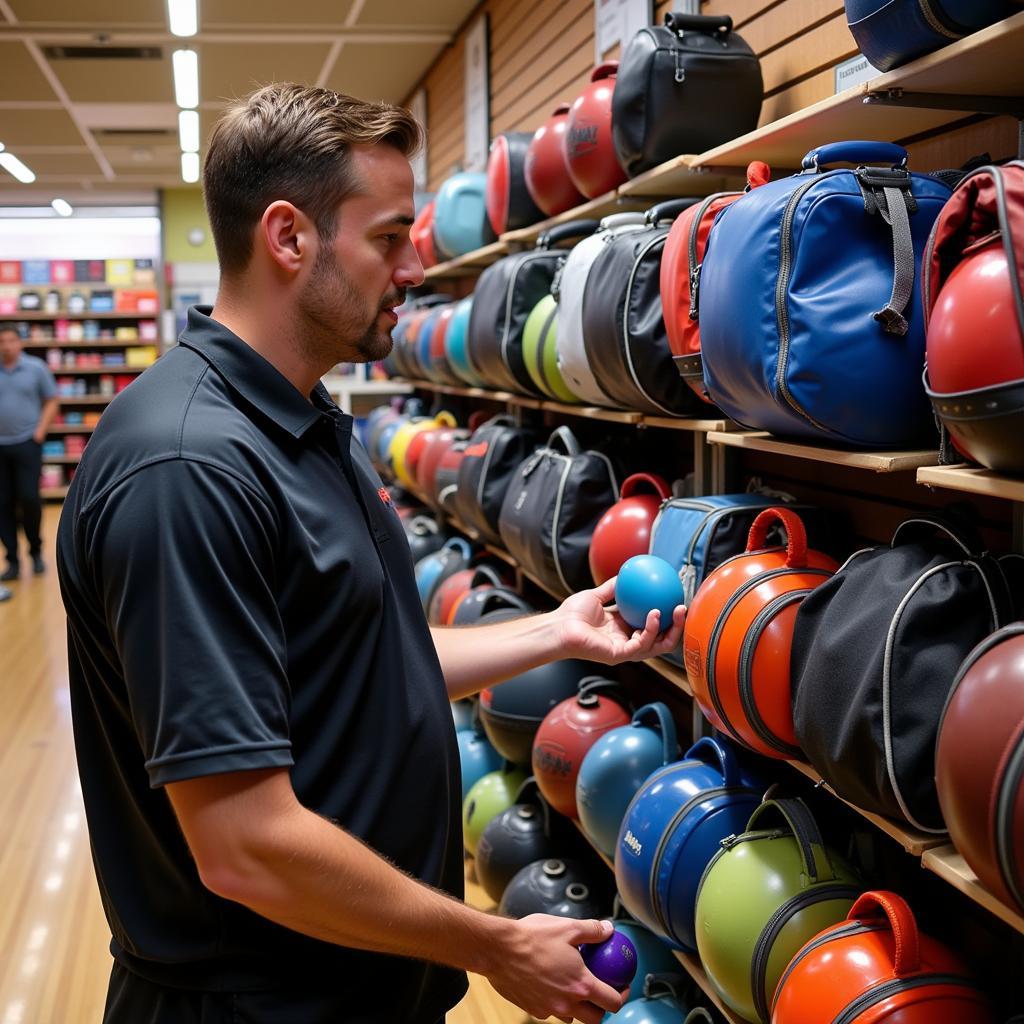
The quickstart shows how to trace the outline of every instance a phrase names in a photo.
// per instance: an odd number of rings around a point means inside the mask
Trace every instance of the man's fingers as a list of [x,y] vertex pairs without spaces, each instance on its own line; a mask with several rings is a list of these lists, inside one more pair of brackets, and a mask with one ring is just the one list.
[[615,583],[615,576],[602,584],[595,589],[595,594],[602,605],[606,604],[614,599]]
[[591,944],[602,942],[610,938],[613,933],[614,928],[610,921],[593,919],[572,922],[577,926],[570,934],[570,940],[574,945]]
[[624,1003],[624,998],[622,994],[610,986],[595,977],[592,992],[589,996],[589,1001],[607,1012],[614,1013],[618,1011]]

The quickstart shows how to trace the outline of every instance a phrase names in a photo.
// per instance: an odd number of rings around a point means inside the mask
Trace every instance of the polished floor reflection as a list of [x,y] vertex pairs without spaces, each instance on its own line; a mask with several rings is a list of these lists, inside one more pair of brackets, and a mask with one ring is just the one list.
[[[0,805],[0,985],[0,1024],[100,1024],[109,968],[109,936],[94,877],[74,755],[67,684],[65,622],[51,552],[60,510],[51,505],[44,516],[49,571],[44,577],[25,577],[13,585],[14,599],[0,604]],[[471,978],[471,993],[448,1017],[449,1024],[522,1024],[529,1018],[500,998],[481,978]],[[470,899],[476,902],[486,899],[477,887],[470,886]]]

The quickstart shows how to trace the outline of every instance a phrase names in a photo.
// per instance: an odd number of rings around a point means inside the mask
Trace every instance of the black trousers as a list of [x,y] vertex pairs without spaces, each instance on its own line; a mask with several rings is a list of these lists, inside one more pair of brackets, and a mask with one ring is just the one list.
[[[173,989],[161,986],[142,978],[115,962],[112,970],[103,1020],[103,1024],[376,1024],[372,1019],[362,1014],[352,1016],[336,995],[296,990],[287,993],[269,992],[220,993]],[[443,1017],[435,1024],[445,1024]]]
[[18,560],[17,530],[19,522],[28,542],[30,554],[34,557],[41,553],[40,527],[41,517],[41,503],[39,483],[42,460],[41,445],[30,439],[19,444],[0,445],[0,542],[4,546],[8,561],[16,564]]

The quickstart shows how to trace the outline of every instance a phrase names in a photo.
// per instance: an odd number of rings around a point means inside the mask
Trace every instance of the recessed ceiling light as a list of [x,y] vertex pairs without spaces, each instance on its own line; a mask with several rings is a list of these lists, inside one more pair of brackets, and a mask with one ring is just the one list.
[[35,174],[20,160],[10,152],[2,152],[0,155],[0,166],[7,170],[15,179],[22,183],[28,184],[34,182],[36,178]]
[[198,152],[200,140],[200,129],[198,112],[194,110],[180,110],[179,115],[179,135],[180,147],[183,152]]
[[179,107],[189,109],[197,107],[199,102],[198,63],[197,53],[192,50],[183,49],[174,51],[172,59],[176,102]]
[[200,174],[199,157],[198,153],[185,152],[181,154],[181,168],[182,178],[185,183],[194,183],[198,182]]
[[168,0],[168,20],[171,33],[178,36],[191,36],[196,34],[198,27],[197,0]]
[[73,208],[65,199],[57,197],[53,199],[51,205],[54,210],[62,217],[67,217],[71,216],[73,212]]

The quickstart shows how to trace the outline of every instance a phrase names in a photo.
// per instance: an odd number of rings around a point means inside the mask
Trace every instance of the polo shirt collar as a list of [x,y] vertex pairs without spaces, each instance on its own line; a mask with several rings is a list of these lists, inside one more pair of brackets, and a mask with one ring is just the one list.
[[284,430],[296,438],[302,437],[323,415],[270,363],[234,333],[210,317],[212,306],[193,306],[188,309],[186,328],[179,338],[180,343],[200,354],[232,388]]
[[25,361],[26,357],[23,351],[19,355],[12,366],[8,368],[6,364],[0,361],[0,368],[11,375],[18,370],[21,366],[26,365]]

